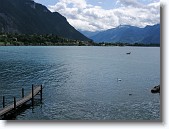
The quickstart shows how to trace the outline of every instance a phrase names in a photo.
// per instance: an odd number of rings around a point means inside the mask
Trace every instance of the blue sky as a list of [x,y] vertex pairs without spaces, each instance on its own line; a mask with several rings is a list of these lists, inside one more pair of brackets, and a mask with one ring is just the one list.
[[66,17],[69,23],[77,29],[82,30],[93,31],[97,31],[104,30],[116,27],[120,25],[129,25],[141,27],[145,27],[147,25],[153,25],[159,23],[160,23],[160,0],[36,0],[34,1],[42,4],[48,7],[49,10],[53,12],[58,12],[62,15]]
[[[106,9],[110,9],[114,7],[116,2],[116,0],[86,0],[87,2],[88,3],[94,5],[98,5],[104,7]],[[44,5],[47,6],[56,4],[59,0],[35,0],[35,1]]]
[[[101,6],[105,9],[111,9],[116,7],[116,4],[117,0],[86,0],[87,3],[94,5]],[[42,4],[46,6],[48,6],[56,4],[59,0],[34,0],[37,2]],[[144,4],[148,4],[154,2],[152,1],[157,1],[157,2],[160,0],[137,0],[140,2]]]

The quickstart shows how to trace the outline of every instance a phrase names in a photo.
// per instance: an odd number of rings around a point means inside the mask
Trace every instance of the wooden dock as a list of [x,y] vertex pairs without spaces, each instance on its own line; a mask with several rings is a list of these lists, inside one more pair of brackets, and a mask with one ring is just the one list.
[[14,100],[13,104],[9,104],[11,105],[5,107],[5,99],[3,96],[3,109],[0,110],[0,117],[2,117],[6,115],[7,114],[12,113],[10,112],[15,112],[17,108],[18,109],[20,108],[29,101],[32,101],[32,107],[34,104],[34,97],[39,94],[40,94],[40,98],[42,101],[42,85],[38,86],[36,86],[36,87],[32,85],[32,90],[30,94],[26,96],[24,96],[24,91],[22,88],[22,99],[18,100],[17,102],[15,97],[14,96]]

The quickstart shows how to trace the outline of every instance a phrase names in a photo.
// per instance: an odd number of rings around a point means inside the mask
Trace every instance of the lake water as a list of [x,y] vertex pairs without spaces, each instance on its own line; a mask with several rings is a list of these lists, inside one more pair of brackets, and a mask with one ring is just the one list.
[[[0,109],[2,106],[2,96],[6,97],[7,105],[13,101],[13,96],[17,96],[17,99],[21,98],[21,88],[25,88],[25,94],[28,94],[31,90],[31,84],[41,84],[46,87],[43,90],[43,100],[41,104],[37,99],[34,108],[31,107],[22,111],[13,119],[22,120],[160,120],[161,116],[160,109],[160,94],[151,94],[151,89],[156,85],[160,84],[160,47],[86,47],[64,46],[56,47],[40,46],[38,47],[32,46],[20,47],[0,47]],[[127,56],[126,52],[131,52],[131,54]],[[121,79],[121,81],[117,81],[117,79]]]

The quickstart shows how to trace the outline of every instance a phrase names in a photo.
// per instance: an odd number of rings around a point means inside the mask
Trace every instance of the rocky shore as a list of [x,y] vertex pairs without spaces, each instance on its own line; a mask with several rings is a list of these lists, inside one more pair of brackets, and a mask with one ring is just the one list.
[[153,93],[160,93],[160,85],[155,86],[153,89],[151,89],[152,94]]

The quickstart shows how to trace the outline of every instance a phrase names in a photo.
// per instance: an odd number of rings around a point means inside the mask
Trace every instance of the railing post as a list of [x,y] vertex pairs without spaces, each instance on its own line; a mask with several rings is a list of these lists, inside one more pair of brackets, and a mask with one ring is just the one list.
[[3,96],[3,108],[5,108],[5,96]]
[[40,96],[41,102],[42,100],[42,86],[41,84]]
[[34,106],[34,87],[32,83],[32,106]]
[[24,98],[24,88],[22,88],[22,98]]
[[14,97],[14,110],[16,110],[16,97]]

